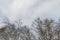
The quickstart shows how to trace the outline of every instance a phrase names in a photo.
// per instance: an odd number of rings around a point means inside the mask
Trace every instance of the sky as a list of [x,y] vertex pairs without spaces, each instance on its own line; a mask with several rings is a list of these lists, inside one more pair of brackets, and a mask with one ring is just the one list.
[[[32,21],[38,17],[43,18],[48,18],[59,19],[60,17],[60,0],[0,0],[0,20],[1,20],[5,17],[8,17],[9,20],[13,21],[20,18],[21,19],[23,20],[24,24],[29,25],[33,22]],[[1,22],[2,21],[0,21],[0,22]]]

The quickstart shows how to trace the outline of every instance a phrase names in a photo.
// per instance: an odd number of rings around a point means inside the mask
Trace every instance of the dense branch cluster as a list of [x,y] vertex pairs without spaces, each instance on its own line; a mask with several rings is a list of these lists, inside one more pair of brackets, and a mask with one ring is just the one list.
[[[60,40],[60,21],[57,22],[51,19],[48,19],[47,18],[43,20],[40,20],[40,18],[35,19],[34,22],[32,22],[32,26],[24,26],[24,25],[22,25],[22,22],[19,20],[18,21],[15,21],[15,23],[11,23],[11,22],[9,22],[9,20],[6,21],[4,21],[4,24],[6,24],[6,25],[4,25],[4,27],[0,28],[0,40]],[[18,25],[18,27],[16,28],[16,25]],[[16,24],[15,23],[16,23]]]

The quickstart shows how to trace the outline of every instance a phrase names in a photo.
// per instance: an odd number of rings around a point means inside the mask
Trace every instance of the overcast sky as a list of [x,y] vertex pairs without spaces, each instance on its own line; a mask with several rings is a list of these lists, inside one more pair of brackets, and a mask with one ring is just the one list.
[[56,19],[60,18],[60,0],[0,0],[0,19],[5,18],[3,17],[8,17],[11,21],[15,20],[19,18],[23,20],[24,24],[28,25],[31,24],[31,23],[33,20],[34,19],[37,17],[43,18],[47,18],[45,17],[50,18]]

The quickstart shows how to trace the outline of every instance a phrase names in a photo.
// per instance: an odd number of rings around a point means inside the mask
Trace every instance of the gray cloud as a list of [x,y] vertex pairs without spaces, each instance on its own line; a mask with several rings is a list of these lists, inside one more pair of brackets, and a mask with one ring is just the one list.
[[[55,14],[60,13],[60,12],[58,12],[60,9],[59,9],[60,8],[59,5],[60,5],[60,0],[3,0],[2,1],[0,0],[0,7],[2,10],[3,13],[2,14],[6,16],[10,19],[14,20],[18,18],[20,18],[23,19],[23,21],[25,22],[26,25],[27,23],[31,23],[32,20],[33,20],[33,18],[37,17],[37,16],[40,16],[40,17],[48,17],[48,14],[50,18],[50,15],[52,15],[52,18],[53,16],[58,16]],[[58,11],[55,10],[58,10]],[[49,14],[51,14],[49,15]],[[9,1],[10,1],[10,2]],[[56,12],[55,11],[56,11]]]

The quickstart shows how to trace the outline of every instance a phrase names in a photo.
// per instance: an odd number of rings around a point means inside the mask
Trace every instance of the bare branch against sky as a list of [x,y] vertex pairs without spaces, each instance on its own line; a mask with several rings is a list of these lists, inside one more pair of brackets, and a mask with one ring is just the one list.
[[0,39],[3,40],[60,40],[60,21],[57,21],[58,18],[59,20],[60,16],[60,0],[0,0]]

